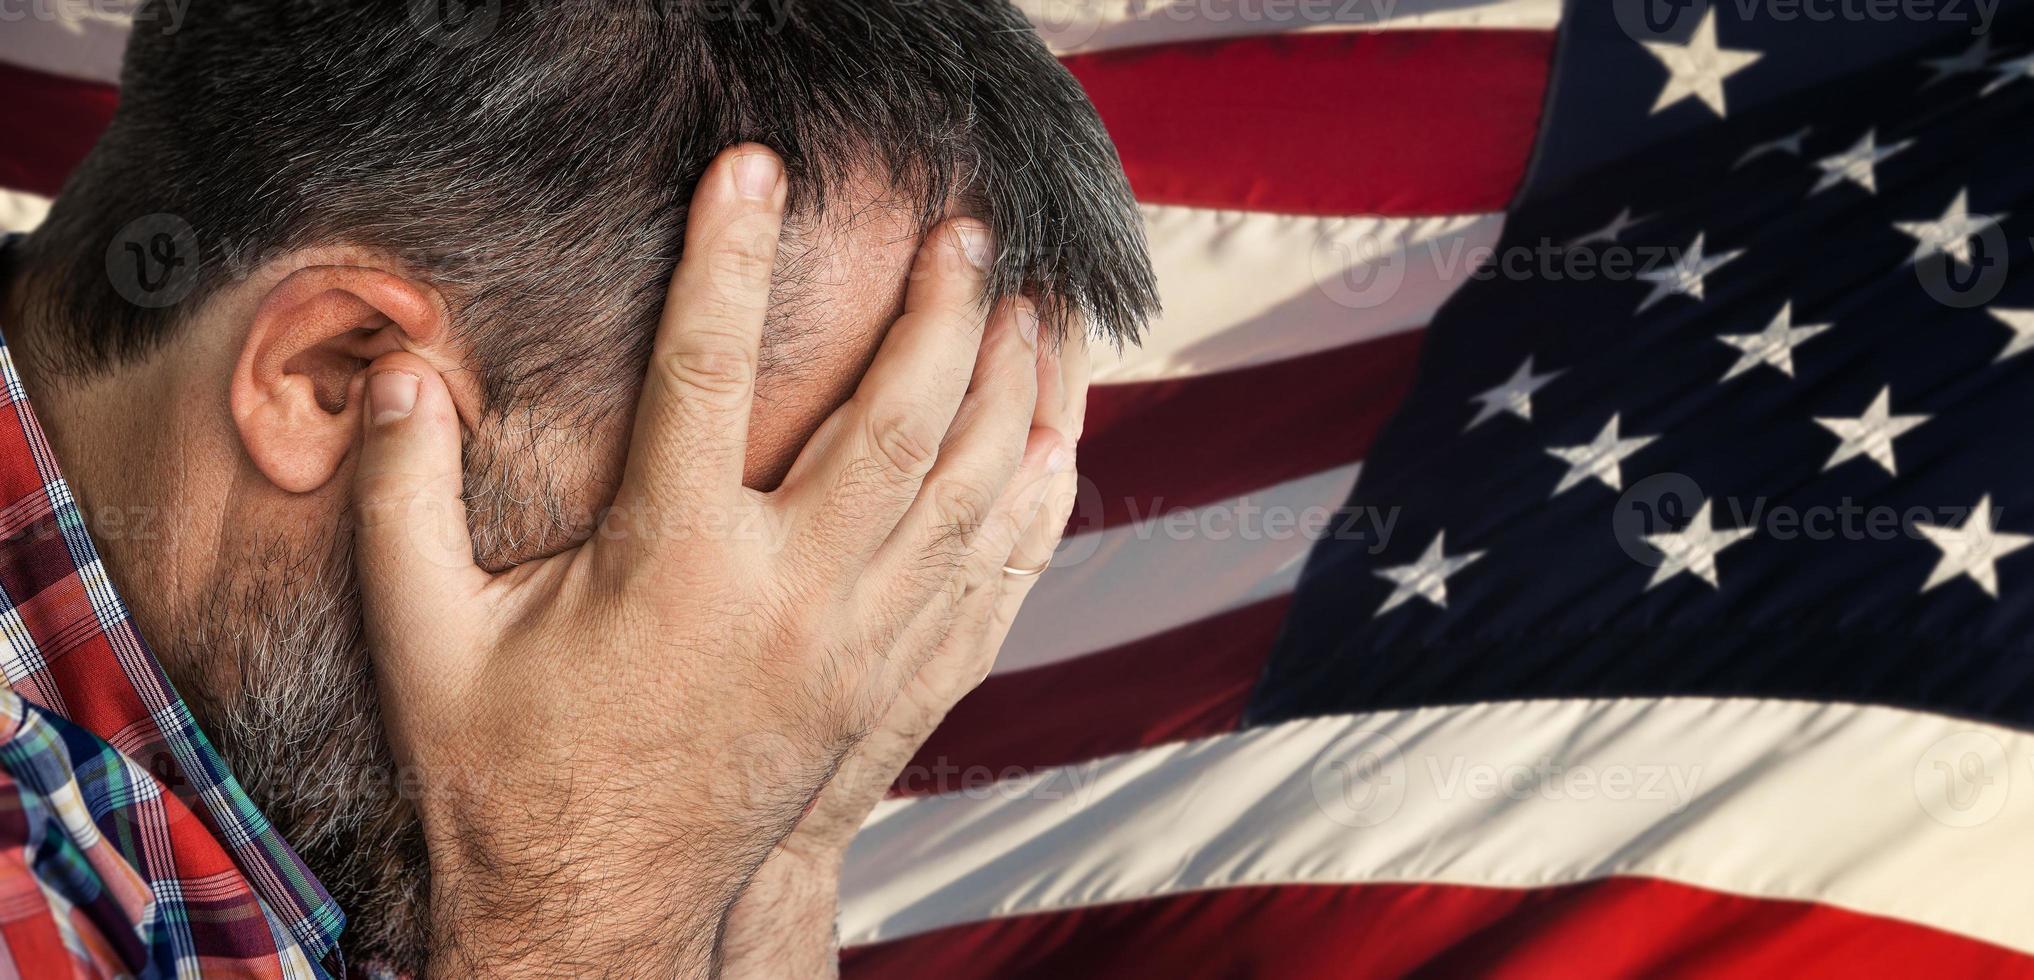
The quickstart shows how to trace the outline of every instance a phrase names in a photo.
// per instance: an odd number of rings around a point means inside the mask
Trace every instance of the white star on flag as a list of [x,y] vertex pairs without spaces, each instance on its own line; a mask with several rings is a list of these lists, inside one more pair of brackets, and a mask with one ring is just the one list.
[[1449,557],[1444,554],[1445,530],[1437,534],[1420,558],[1415,563],[1376,570],[1374,574],[1395,583],[1395,588],[1373,616],[1381,616],[1417,595],[1437,606],[1445,609],[1447,604],[1446,580],[1483,556],[1486,552],[1480,551]]
[[2034,348],[2034,309],[2019,309],[1991,307],[1986,312],[2013,331],[2014,335],[1995,358],[1994,363],[2005,360]]
[[1920,591],[1924,593],[1960,576],[1969,576],[1988,595],[1996,600],[1998,593],[1996,562],[2034,542],[2034,536],[2001,532],[1994,527],[1990,497],[1988,493],[1981,499],[1963,525],[1957,528],[1918,524],[1914,528],[1944,552]]
[[1720,585],[1715,559],[1718,553],[1731,545],[1753,535],[1755,528],[1714,529],[1711,516],[1713,501],[1705,499],[1688,527],[1682,531],[1650,534],[1642,536],[1645,542],[1662,552],[1663,559],[1645,588],[1647,592],[1682,572],[1688,572],[1717,589]]
[[1767,155],[1778,152],[1782,152],[1798,157],[1804,152],[1804,140],[1811,134],[1813,127],[1805,126],[1788,135],[1754,145],[1736,160],[1731,169],[1736,170],[1753,161]]
[[1740,357],[1718,382],[1727,381],[1761,364],[1770,365],[1791,379],[1794,373],[1792,349],[1829,329],[1830,324],[1813,324],[1796,327],[1791,325],[1791,301],[1782,306],[1771,322],[1761,332],[1749,334],[1721,335],[1716,339],[1741,350]]
[[2034,53],[1999,63],[1991,68],[1996,77],[1980,90],[1980,97],[1987,96],[2020,78],[2034,76]]
[[1913,145],[1914,140],[1908,139],[1887,147],[1878,147],[1875,142],[1875,129],[1869,129],[1858,142],[1843,152],[1819,159],[1815,164],[1825,172],[1810,191],[1810,195],[1829,189],[1846,180],[1856,184],[1870,193],[1876,193],[1875,164]]
[[1470,400],[1482,403],[1478,413],[1465,428],[1465,432],[1473,429],[1500,413],[1507,412],[1529,422],[1532,416],[1531,396],[1561,374],[1561,370],[1540,374],[1534,374],[1534,358],[1529,355],[1510,378],[1503,384],[1473,396]]
[[1921,63],[1933,72],[1931,78],[1920,87],[1924,89],[1955,76],[1984,70],[1991,54],[1990,35],[1980,35],[1975,43],[1958,55],[1942,58],[1926,59]]
[[1917,263],[1934,254],[1946,254],[1962,265],[1970,265],[1970,239],[1997,224],[2005,215],[1969,215],[1967,206],[1968,188],[1962,188],[1940,217],[1932,221],[1908,222],[1895,222],[1896,227],[1919,243],[1908,263]]
[[1634,312],[1642,312],[1669,295],[1689,295],[1699,301],[1705,297],[1704,277],[1742,254],[1744,250],[1735,250],[1713,257],[1704,257],[1704,234],[1699,233],[1693,241],[1670,266],[1640,271],[1636,278],[1654,283],[1652,290]]
[[1839,436],[1840,444],[1822,469],[1826,471],[1861,455],[1870,458],[1889,474],[1898,475],[1892,440],[1929,420],[1929,415],[1890,415],[1890,386],[1884,386],[1862,416],[1856,417],[1815,417],[1815,422]]
[[1574,248],[1600,241],[1615,243],[1623,232],[1650,219],[1652,215],[1641,217],[1634,217],[1630,207],[1625,207],[1605,225],[1567,242],[1564,248]]
[[1727,116],[1723,82],[1730,76],[1758,61],[1763,54],[1754,50],[1721,48],[1717,45],[1715,8],[1706,11],[1687,43],[1648,41],[1642,44],[1669,72],[1669,76],[1649,114],[1655,114],[1684,99],[1695,97],[1721,118]]
[[1557,496],[1587,479],[1594,478],[1613,490],[1622,490],[1620,463],[1623,459],[1639,451],[1657,439],[1656,435],[1619,438],[1620,414],[1614,414],[1589,444],[1548,448],[1546,452],[1570,465],[1550,496]]

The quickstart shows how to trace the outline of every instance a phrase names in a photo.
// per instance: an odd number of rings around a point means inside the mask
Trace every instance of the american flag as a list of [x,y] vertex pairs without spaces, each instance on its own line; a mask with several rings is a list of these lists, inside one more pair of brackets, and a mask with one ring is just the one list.
[[[1089,482],[1063,554],[1041,581],[994,674],[937,731],[850,855],[840,923],[850,977],[1551,975],[1624,976],[1660,973],[2034,975],[2034,493],[2024,423],[2034,411],[2034,282],[2026,278],[2034,216],[2034,16],[1985,3],[1587,0],[1025,0],[1021,5],[1099,105],[1145,209],[1166,310],[1145,347],[1099,363],[1080,464]],[[0,222],[30,223],[110,112],[124,24],[80,9],[65,19],[0,26]]]

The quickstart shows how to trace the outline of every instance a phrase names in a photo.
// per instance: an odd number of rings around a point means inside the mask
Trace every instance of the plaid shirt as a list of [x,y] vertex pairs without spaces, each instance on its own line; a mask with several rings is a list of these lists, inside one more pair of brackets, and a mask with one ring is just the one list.
[[23,390],[4,339],[0,339],[0,665],[9,687],[0,689],[0,976],[155,976],[334,977],[344,973],[336,943],[345,919],[334,901],[237,783],[170,684],[114,590]]

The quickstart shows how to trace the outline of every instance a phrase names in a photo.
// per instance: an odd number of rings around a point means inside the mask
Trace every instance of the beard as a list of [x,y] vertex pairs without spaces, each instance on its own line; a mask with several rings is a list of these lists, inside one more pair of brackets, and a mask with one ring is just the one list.
[[[421,977],[429,952],[429,867],[425,836],[386,738],[362,616],[350,521],[342,518],[311,540],[264,536],[218,552],[237,554],[198,608],[156,646],[161,663],[243,788],[317,876],[348,917],[341,944],[349,963]],[[469,522],[478,563],[492,573],[569,546],[589,534],[591,517],[571,518],[540,433],[558,425],[524,418],[519,426],[498,418],[483,437],[468,441],[464,462]]]
[[349,962],[420,976],[427,956],[429,872],[422,827],[397,778],[397,769],[384,734],[372,670],[363,635],[349,530],[337,529],[306,553],[268,544],[213,591],[190,627],[177,631],[163,659],[166,669],[241,785],[322,882],[348,918],[341,941]]

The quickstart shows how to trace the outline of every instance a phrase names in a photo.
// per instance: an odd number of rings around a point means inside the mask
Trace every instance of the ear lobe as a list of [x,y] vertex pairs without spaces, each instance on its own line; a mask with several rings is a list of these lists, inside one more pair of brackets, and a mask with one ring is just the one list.
[[431,288],[383,269],[348,266],[312,266],[294,271],[262,296],[246,331],[229,386],[229,405],[243,445],[255,467],[277,488],[294,494],[314,491],[334,479],[359,436],[365,367],[376,357],[397,350],[418,350],[443,342],[447,320]]

